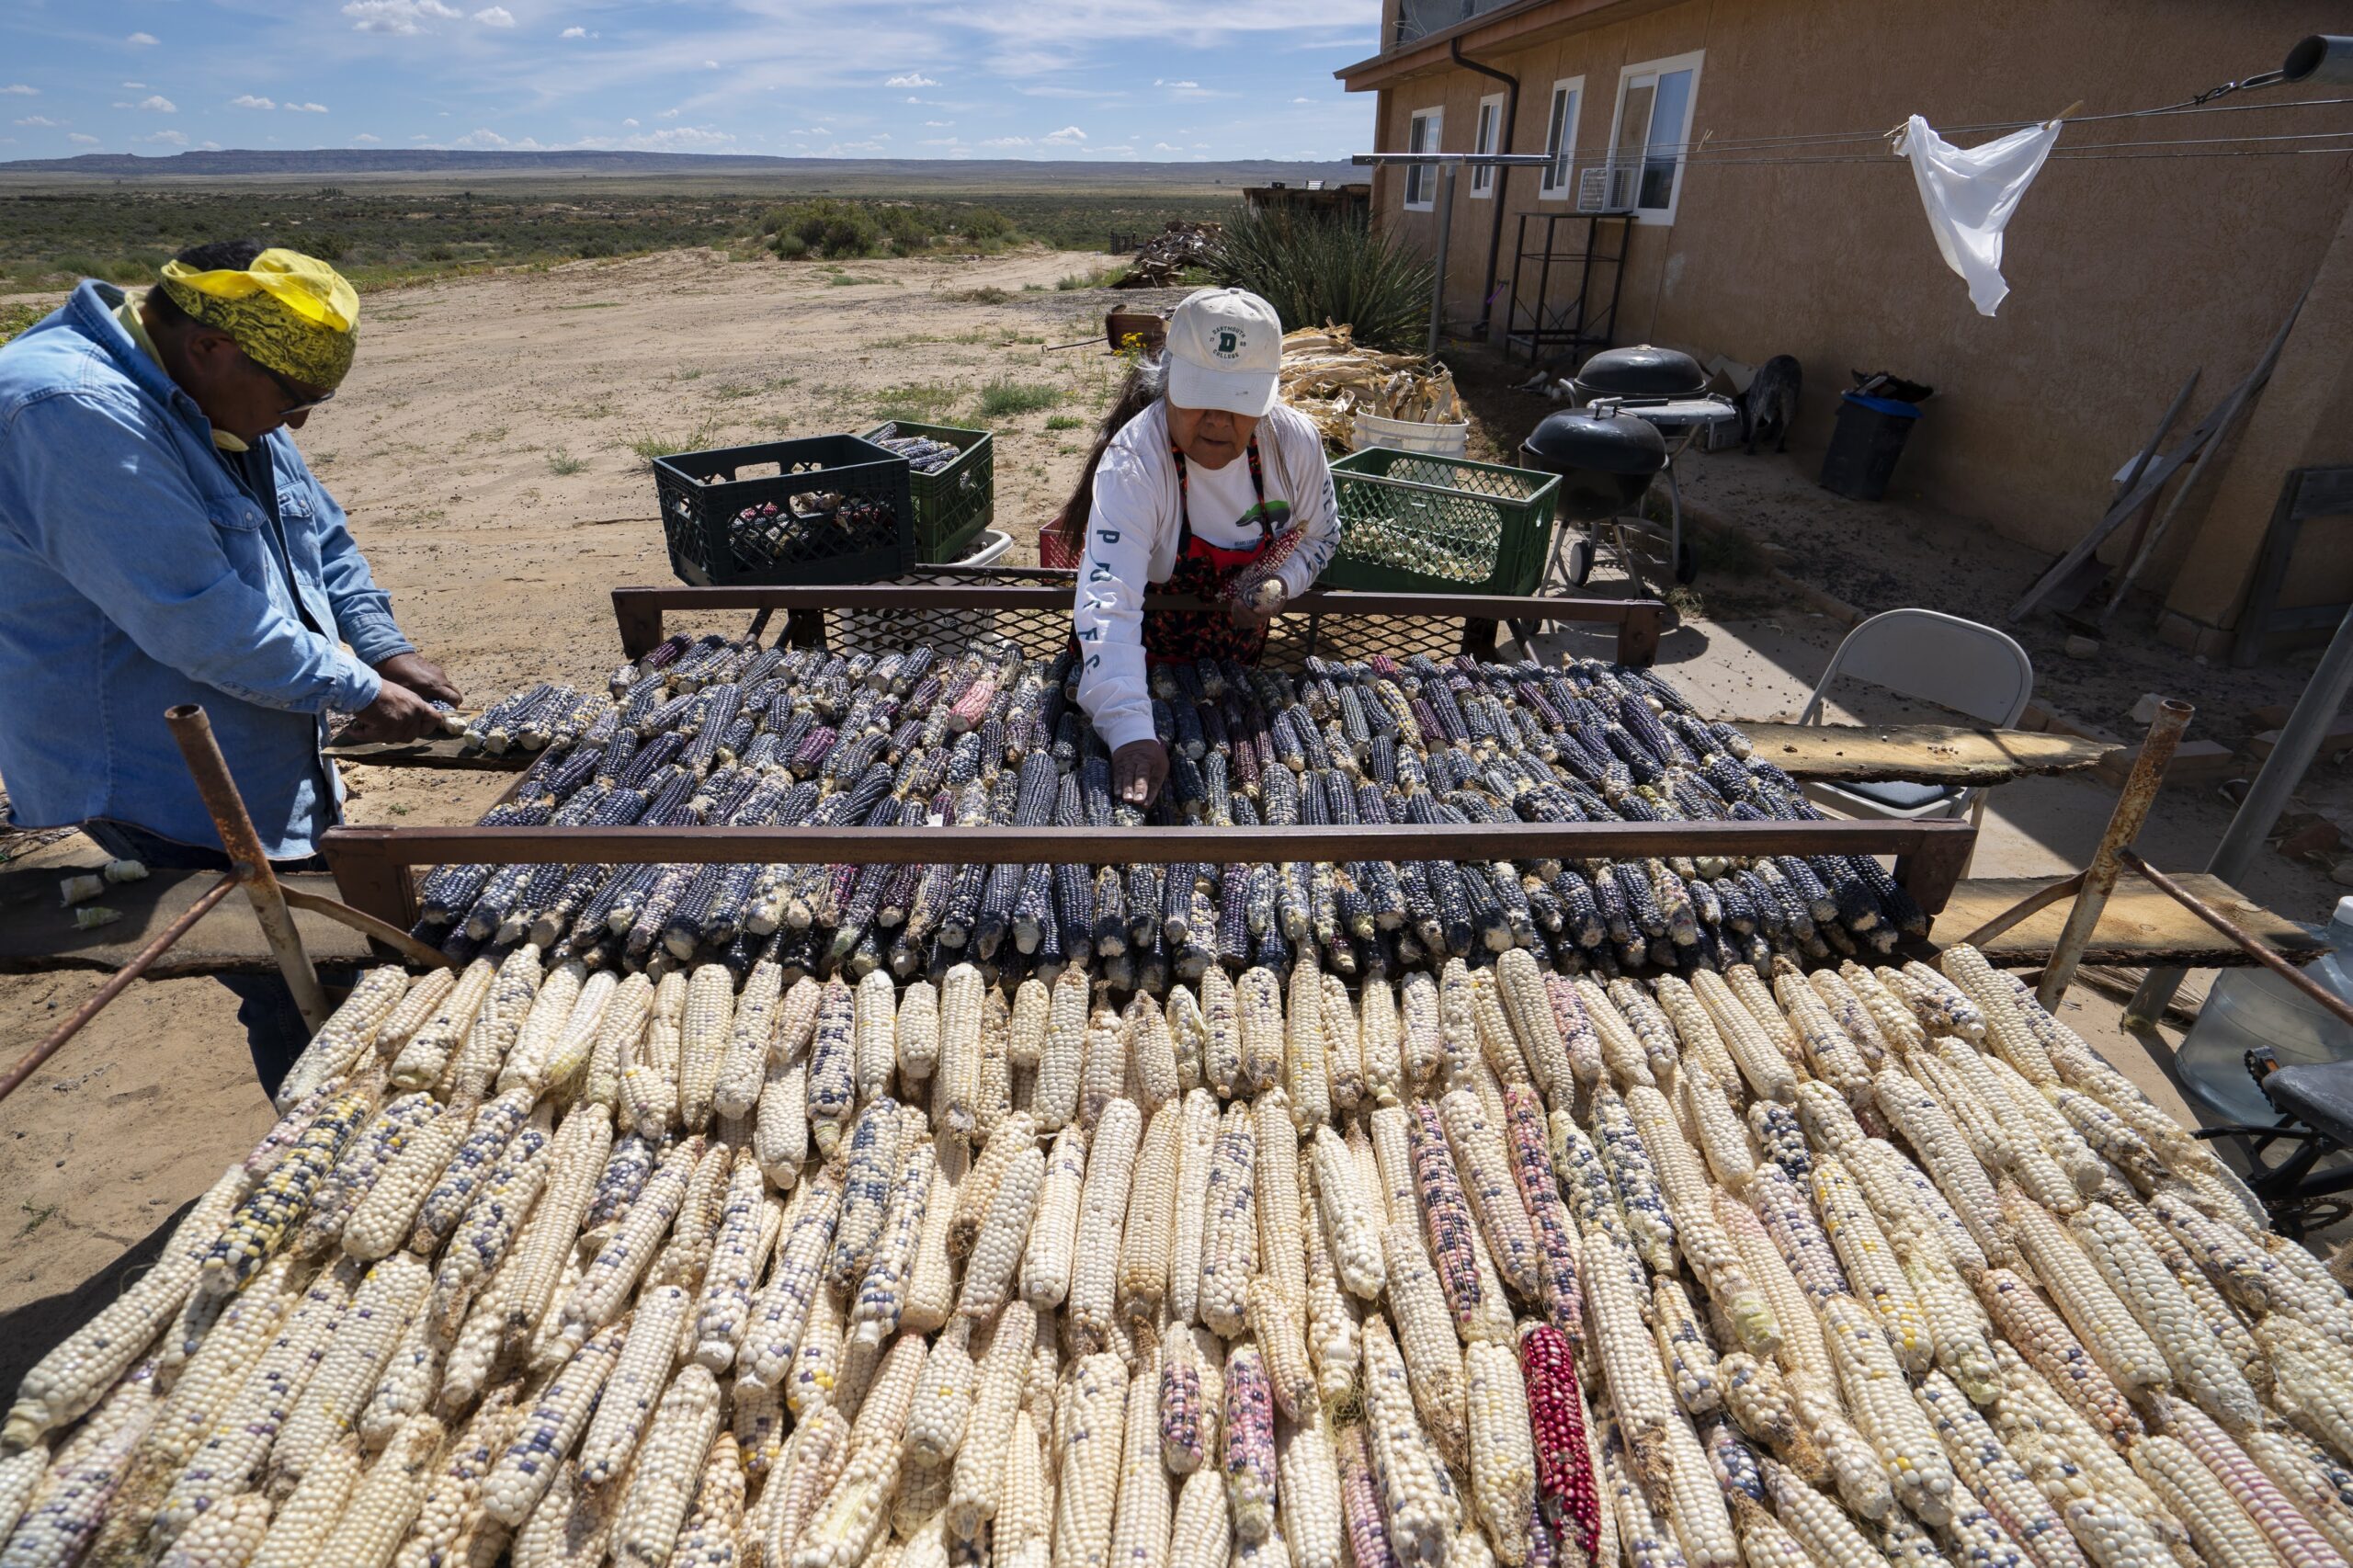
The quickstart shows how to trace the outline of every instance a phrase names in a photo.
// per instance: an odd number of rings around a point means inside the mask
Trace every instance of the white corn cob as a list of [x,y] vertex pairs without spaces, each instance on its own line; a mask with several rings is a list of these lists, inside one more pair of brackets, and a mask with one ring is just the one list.
[[1117,1295],[1120,1312],[1149,1322],[1156,1318],[1168,1290],[1174,1224],[1181,1105],[1171,1096],[1151,1112],[1131,1182],[1120,1247]]
[[1131,1044],[1130,1078],[1140,1104],[1148,1115],[1178,1097],[1179,1086],[1176,1045],[1162,1007],[1140,991],[1131,1001],[1122,1017]]
[[470,1533],[505,1529],[480,1510],[482,1483],[501,1453],[519,1415],[514,1404],[520,1389],[510,1384],[494,1392],[471,1416],[428,1474],[415,1519],[393,1560],[397,1568],[434,1568],[440,1562],[469,1561],[461,1552]]
[[1393,1105],[1405,1094],[1407,1086],[1404,1062],[1402,1028],[1394,994],[1387,980],[1367,977],[1361,983],[1358,1036],[1366,1103],[1372,1105]]
[[[1032,1109],[1041,1131],[1055,1131],[1076,1117],[1086,1051],[1089,996],[1086,971],[1074,966],[1064,970],[1053,985],[1031,1100]],[[946,1004],[950,998],[943,993],[943,1052],[947,1049]]]
[[431,1017],[402,1045],[391,1063],[391,1082],[401,1089],[430,1089],[441,1077],[490,992],[498,970],[487,959],[475,959],[465,970]]
[[[1399,1221],[1383,1230],[1388,1314],[1395,1325],[1397,1344],[1409,1374],[1411,1392],[1425,1426],[1451,1463],[1467,1463],[1467,1403],[1462,1350],[1438,1280],[1414,1224]],[[1368,1317],[1368,1341],[1375,1317]],[[1368,1359],[1367,1379],[1373,1375]]]
[[269,1520],[268,1501],[258,1494],[247,1494],[230,1499],[210,1512],[178,1538],[160,1560],[160,1568],[244,1568],[266,1537]]
[[[1277,1436],[1280,1536],[1288,1545],[1291,1568],[1342,1568],[1344,1530],[1340,1478],[1327,1419],[1319,1408],[1308,1411],[1301,1421],[1287,1424]],[[1155,1482],[1165,1486],[1154,1465]]]
[[775,1389],[786,1382],[812,1309],[839,1211],[840,1176],[830,1167],[797,1188],[775,1247],[775,1264],[751,1308],[748,1329],[735,1362],[740,1377]]
[[1209,1178],[1217,1131],[1218,1108],[1215,1097],[1208,1089],[1196,1086],[1185,1095],[1178,1135],[1176,1187],[1169,1265],[1168,1299],[1171,1314],[1181,1324],[1197,1321]]
[[[1049,1568],[1055,1502],[1035,1425],[1029,1411],[1021,1410],[1015,1416],[1012,1439],[1006,1453],[1003,1500],[990,1537],[995,1558],[1008,1568]],[[1219,1568],[1222,1556],[1206,1568]],[[1222,1519],[1223,1504],[1222,1494],[1218,1501]]]
[[2342,1568],[2345,1560],[2327,1540],[2235,1441],[2203,1412],[2181,1401],[2159,1396],[2153,1402],[2169,1434],[2178,1439],[2222,1485],[2234,1503],[2256,1524],[2268,1544],[2289,1568]]
[[335,1009],[286,1074],[272,1102],[280,1114],[290,1111],[328,1079],[348,1073],[371,1046],[382,1023],[390,1017],[408,987],[408,977],[399,966],[382,966],[365,971],[345,1001]]
[[1158,1356],[1148,1348],[1138,1356],[1125,1403],[1109,1561],[1128,1568],[1165,1568],[1173,1515],[1168,1477],[1161,1465],[1157,1439]]
[[[1057,1132],[1050,1153],[1044,1158],[1033,1203],[1034,1220],[1026,1226],[1026,1248],[1021,1239],[1012,1237],[1010,1221],[1003,1235],[1021,1250],[1018,1261],[1021,1299],[1041,1312],[1059,1306],[1068,1293],[1075,1256],[1080,1199],[1086,1170],[1085,1136],[1074,1127],[1065,1127]],[[977,1259],[967,1267],[968,1283],[978,1265]]]
[[1696,971],[1689,981],[1691,991],[1720,1034],[1726,1050],[1755,1096],[1785,1102],[1794,1101],[1796,1076],[1788,1056],[1714,971]]
[[977,1130],[983,982],[978,969],[961,962],[949,970],[942,983],[939,1000],[940,1033],[938,1064],[932,1075],[932,1119],[949,1132],[971,1137]]
[[1879,1568],[1887,1561],[1836,1502],[1805,1483],[1781,1465],[1767,1459],[1759,1461],[1779,1520],[1803,1547],[1809,1562],[1822,1568]]
[[422,1204],[470,1131],[477,1112],[472,1104],[451,1105],[411,1135],[354,1210],[342,1233],[342,1246],[349,1256],[370,1262],[389,1256],[409,1237]]
[[762,1089],[772,1048],[777,1040],[783,971],[773,960],[763,960],[754,965],[739,994],[710,1091],[714,1115],[741,1118],[752,1113]]
[[363,1568],[385,1568],[417,1517],[432,1475],[432,1463],[447,1433],[438,1417],[421,1414],[407,1418],[354,1488],[335,1525],[334,1540],[338,1559]]
[[2202,1562],[2216,1568],[2279,1568],[2281,1560],[2268,1544],[2260,1527],[2234,1502],[2226,1487],[2177,1439],[2154,1434],[2134,1444],[2129,1456],[2133,1466],[2168,1510],[2177,1516],[2189,1531]]
[[975,1396],[978,1372],[969,1348],[975,1320],[961,1317],[953,1320],[931,1345],[906,1419],[904,1439],[912,1457],[941,1464],[955,1458],[962,1442]]
[[1903,1136],[1990,1262],[2002,1263],[2011,1253],[2006,1224],[1993,1186],[1960,1129],[1937,1098],[1908,1075],[1891,1068],[1884,1070],[1874,1078],[1874,1099],[1891,1124]]
[[408,983],[407,988],[378,1027],[373,1042],[379,1059],[388,1064],[416,1031],[441,1008],[460,978],[458,970],[443,968],[431,970]]
[[353,1430],[360,1410],[395,1349],[410,1317],[423,1309],[431,1277],[422,1263],[404,1252],[386,1258],[370,1268],[335,1327],[317,1368],[270,1449],[269,1462],[274,1490],[281,1496],[299,1481],[309,1463]]
[[802,1533],[791,1557],[798,1568],[847,1568],[865,1560],[884,1525],[905,1456],[901,1436],[922,1369],[924,1348],[921,1340],[903,1336],[886,1352],[851,1431],[840,1479]]
[[720,1423],[722,1392],[708,1368],[690,1364],[682,1369],[664,1395],[632,1470],[628,1491],[613,1527],[613,1551],[620,1564],[660,1564],[668,1562],[685,1520],[695,1482],[699,1476]]
[[1408,1087],[1427,1084],[1439,1067],[1442,1042],[1441,1010],[1438,985],[1426,971],[1415,970],[1407,974],[1401,985],[1401,1058]]
[[[845,1466],[851,1425],[838,1410],[829,1407],[813,1413],[811,1419],[795,1432],[770,1485],[777,1488],[773,1507],[763,1507],[762,1561],[765,1564],[792,1562],[799,1538],[822,1501],[827,1496]],[[764,1504],[769,1495],[764,1488]]]
[[933,1185],[925,1210],[900,1326],[925,1334],[936,1332],[953,1312],[956,1290],[955,1268],[948,1244],[961,1186],[971,1168],[971,1153],[968,1144],[940,1134],[932,1140],[935,1152]]
[[656,1249],[679,1213],[702,1151],[700,1139],[692,1139],[673,1147],[639,1195],[620,1227],[587,1266],[578,1285],[564,1301],[555,1320],[558,1329],[555,1359],[571,1355],[596,1330],[611,1322],[623,1311],[637,1283],[654,1261]]
[[1905,1369],[1924,1372],[1933,1362],[1933,1345],[1915,1296],[1892,1245],[1843,1164],[1826,1153],[1815,1162],[1813,1180],[1814,1197],[1823,1224],[1855,1294],[1872,1308]]
[[1744,1192],[1756,1166],[1743,1123],[1735,1115],[1718,1081],[1699,1062],[1686,1065],[1677,1086],[1697,1144],[1715,1179],[1736,1193]]
[[1260,1234],[1256,1204],[1256,1136],[1249,1105],[1236,1102],[1227,1108],[1215,1142],[1208,1182],[1199,1294],[1199,1320],[1223,1338],[1241,1334],[1247,1281],[1257,1270]]
[[1454,1484],[1439,1451],[1415,1414],[1419,1394],[1384,1319],[1378,1313],[1367,1317],[1363,1335],[1366,1425],[1381,1486],[1390,1541],[1401,1562],[1439,1562],[1459,1512]]
[[1755,1214],[1728,1193],[1718,1192],[1713,1199],[1720,1226],[1738,1252],[1749,1276],[1768,1304],[1784,1335],[1779,1359],[1790,1369],[1806,1371],[1827,1380],[1834,1374],[1813,1305]]
[[93,1408],[180,1309],[195,1287],[204,1259],[244,1192],[248,1180],[240,1167],[230,1167],[197,1202],[166,1240],[157,1264],[126,1291],[34,1365],[21,1380],[0,1437],[9,1447],[21,1447]]
[[2004,1205],[2020,1248],[2039,1281],[2071,1326],[2120,1389],[2130,1392],[2165,1384],[2171,1375],[2165,1358],[2074,1237],[2043,1209],[2012,1189],[2004,1191]]
[[754,1146],[768,1181],[781,1188],[792,1187],[807,1161],[811,1126],[808,1114],[808,1062],[805,1058],[770,1058],[755,1114]]
[[527,941],[514,949],[500,963],[489,992],[441,1078],[439,1086],[451,1099],[475,1100],[489,1093],[533,1005],[543,973],[540,948]]
[[1010,1030],[1010,1009],[1002,990],[992,988],[984,993],[974,1104],[975,1133],[985,1141],[1012,1111],[1012,1074],[1006,1057]]
[[1878,1454],[1899,1503],[1933,1525],[1950,1521],[1959,1500],[1952,1469],[1928,1424],[1913,1399],[1876,1313],[1852,1298],[1837,1298],[1824,1304],[1824,1330],[1848,1409]]
[[1635,1039],[1654,1085],[1659,1081],[1670,1082],[1681,1066],[1679,1046],[1670,1021],[1648,992],[1629,979],[1612,980],[1605,993]]
[[1125,1094],[1129,1050],[1128,1032],[1120,1017],[1106,1006],[1099,1006],[1092,1012],[1085,1035],[1077,1123],[1090,1131],[1107,1106]]
[[1709,1457],[1688,1423],[1679,1417],[1667,1425],[1664,1450],[1667,1464],[1668,1522],[1690,1568],[1741,1568],[1739,1541],[1727,1504],[1726,1493],[1711,1471]]
[[[2000,981],[1977,949],[1958,942],[1944,949],[1938,960],[1947,977],[1976,1005],[1982,1015],[1984,1044],[2032,1084],[2057,1083],[2058,1075],[2039,1039],[2028,1025],[2016,994]],[[1932,979],[1944,980],[1921,967]]]
[[[1174,1510],[1168,1561],[1171,1568],[1228,1568],[1233,1547],[1230,1515],[1222,1480],[1214,1470],[1202,1470],[1184,1477]],[[1040,1568],[1042,1558],[1034,1562],[1025,1562],[1022,1568]]]
[[858,1103],[863,1105],[886,1093],[897,1062],[896,1021],[897,995],[893,979],[888,969],[877,968],[860,979],[853,994],[853,1053],[854,1077]]
[[1007,1446],[1016,1442],[1020,1394],[1036,1339],[1036,1313],[1026,1302],[1015,1301],[1000,1312],[980,1365],[962,1443],[957,1447],[948,1509],[949,1528],[960,1540],[977,1540],[982,1525],[999,1517],[1006,1501]]
[[1729,1096],[1745,1096],[1741,1069],[1725,1045],[1722,1034],[1688,984],[1678,976],[1665,974],[1653,979],[1652,987],[1654,1001],[1671,1024],[1684,1064],[1702,1068]]
[[1501,1561],[1513,1564],[1526,1562],[1526,1521],[1529,1518],[1535,1497],[1535,1462],[1526,1390],[1513,1345],[1479,1341],[1465,1347],[1471,1497]]
[[1857,1107],[1869,1105],[1873,1067],[1863,1052],[1836,1019],[1819,994],[1793,966],[1778,971],[1771,987],[1796,1033],[1807,1062],[1816,1077]]
[[1273,971],[1260,966],[1245,970],[1233,989],[1239,1044],[1235,1095],[1255,1094],[1278,1085],[1283,1078],[1285,1042],[1280,982]]
[[1605,1069],[1611,1081],[1620,1088],[1638,1085],[1656,1086],[1646,1054],[1633,1027],[1600,985],[1582,974],[1569,982],[1597,1038]]
[[623,1476],[677,1362],[691,1299],[683,1287],[654,1286],[642,1292],[627,1324],[619,1352],[579,1446],[578,1471],[584,1483],[597,1488]]
[[1051,1544],[1053,1568],[1105,1568],[1108,1562],[1122,1458],[1128,1380],[1117,1355],[1102,1351],[1080,1359],[1069,1376],[1069,1407],[1063,1415],[1063,1458]]
[[344,1437],[321,1454],[303,1479],[275,1510],[267,1534],[251,1560],[251,1568],[303,1568],[321,1560],[328,1545],[335,1540],[345,1504],[359,1476],[360,1463],[356,1437]]
[[[1007,1048],[1007,1066],[1017,1071],[1037,1069],[1041,1060],[1045,1032],[1051,1004],[1050,985],[1033,977],[1023,981],[1017,988],[1013,1000]],[[904,1036],[907,1024],[907,999],[915,994],[915,984],[911,984],[901,998],[901,1065],[903,1073],[907,1070],[908,1042]],[[929,1075],[927,1064],[913,1074],[917,1078]],[[928,1044],[936,1058],[937,1043],[936,1034]],[[930,989],[927,983],[915,983],[924,984],[926,994]]]
[[1674,1397],[1647,1330],[1643,1303],[1633,1282],[1639,1269],[1631,1253],[1604,1232],[1589,1230],[1585,1238],[1586,1267],[1584,1272],[1587,1322],[1618,1418],[1637,1446],[1646,1446],[1674,1416]]
[[1327,1127],[1319,1127],[1313,1133],[1312,1158],[1314,1195],[1329,1236],[1333,1260],[1337,1275],[1351,1293],[1370,1301],[1379,1295],[1384,1279],[1379,1228],[1373,1213],[1356,1179],[1356,1164],[1341,1136]]
[[745,1148],[733,1153],[727,1191],[722,1201],[719,1229],[696,1308],[696,1361],[718,1372],[730,1368],[749,1324],[753,1288],[780,1230],[780,1213],[766,1200],[763,1176],[753,1151]]
[[1134,1101],[1120,1098],[1106,1103],[1093,1133],[1082,1194],[1071,1289],[1065,1303],[1066,1323],[1081,1345],[1106,1344],[1112,1331],[1123,1224],[1142,1134],[1141,1114]]
[[2158,1255],[2130,1222],[2105,1203],[2093,1202],[2069,1220],[2069,1227],[2116,1297],[2124,1303],[2161,1353],[2177,1388],[2233,1431],[2246,1431],[2259,1424],[2262,1413],[2254,1390]]

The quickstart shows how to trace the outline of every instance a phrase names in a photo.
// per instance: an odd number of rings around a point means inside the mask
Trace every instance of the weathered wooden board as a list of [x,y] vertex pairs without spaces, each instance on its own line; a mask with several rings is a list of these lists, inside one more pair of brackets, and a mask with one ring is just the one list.
[[2093,767],[2116,746],[2058,733],[1927,725],[1828,725],[1742,722],[1736,726],[1750,738],[1756,755],[1799,778],[1830,781],[1897,781],[1970,787],[1998,784],[2027,776],[2066,773]]
[[494,771],[522,771],[540,754],[516,746],[498,756],[480,749],[464,750],[460,736],[441,736],[413,742],[347,744],[329,744],[324,754],[334,760],[369,766]]
[[[120,911],[121,920],[95,930],[81,931],[60,902],[59,881],[74,871],[97,869],[93,866],[0,872],[0,972],[29,972],[68,969],[115,970],[131,959],[219,880],[214,871],[155,871],[143,881],[110,886],[90,903]],[[277,972],[276,965],[244,892],[232,892],[145,971],[154,978],[220,972]],[[373,961],[366,938],[335,920],[298,910],[291,913],[306,950],[316,965]],[[335,896],[335,879],[325,873],[301,873],[281,879],[289,885],[328,897]]]
[[[2117,884],[2084,955],[2085,961],[2134,970],[2158,966],[2216,967],[2251,964],[2255,961],[2182,905],[2128,870]],[[2295,923],[2253,902],[2217,878],[2202,873],[2185,873],[2177,881],[2285,956],[2303,962],[2324,950],[2321,944]],[[1989,878],[1961,881],[1931,927],[1933,943],[1954,943],[2057,878]],[[2063,899],[1984,944],[1988,961],[2006,968],[2046,963],[2073,903]]]

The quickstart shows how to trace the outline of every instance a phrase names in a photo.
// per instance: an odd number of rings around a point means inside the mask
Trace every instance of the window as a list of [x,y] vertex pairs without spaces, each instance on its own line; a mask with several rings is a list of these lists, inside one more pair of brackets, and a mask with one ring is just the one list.
[[[1473,151],[1481,155],[1497,153],[1506,98],[1500,94],[1480,99]],[[1470,196],[1475,199],[1491,199],[1494,193],[1497,171],[1495,166],[1473,165]]]
[[1578,112],[1581,106],[1583,76],[1558,81],[1552,87],[1545,146],[1552,162],[1543,168],[1539,193],[1539,199],[1563,199],[1570,196],[1576,185],[1574,160]]
[[[1436,165],[1416,164],[1407,165],[1404,205],[1407,210],[1433,210],[1438,180],[1438,169]],[[1435,108],[1415,112],[1411,116],[1406,151],[1417,153],[1441,151],[1442,109]]]
[[1703,51],[1629,66],[1621,72],[1609,153],[1608,204],[1612,210],[1632,210],[1669,224],[1674,220]]

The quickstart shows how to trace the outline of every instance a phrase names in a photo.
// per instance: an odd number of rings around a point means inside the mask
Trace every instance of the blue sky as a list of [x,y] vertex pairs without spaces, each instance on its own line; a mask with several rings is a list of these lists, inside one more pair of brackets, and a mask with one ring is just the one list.
[[229,147],[623,148],[780,155],[1131,159],[1338,158],[1370,148],[1371,99],[1343,95],[1331,71],[1373,51],[1377,0],[873,0],[850,6],[770,0],[134,0],[101,6],[59,0],[0,0],[0,159]]

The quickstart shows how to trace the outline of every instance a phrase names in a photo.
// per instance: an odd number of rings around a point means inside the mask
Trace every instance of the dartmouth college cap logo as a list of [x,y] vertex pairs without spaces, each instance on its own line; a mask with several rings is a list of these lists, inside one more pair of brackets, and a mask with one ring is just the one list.
[[1245,342],[1242,333],[1235,327],[1225,326],[1217,330],[1213,343],[1213,353],[1222,359],[1233,359],[1238,358]]

